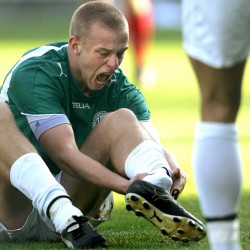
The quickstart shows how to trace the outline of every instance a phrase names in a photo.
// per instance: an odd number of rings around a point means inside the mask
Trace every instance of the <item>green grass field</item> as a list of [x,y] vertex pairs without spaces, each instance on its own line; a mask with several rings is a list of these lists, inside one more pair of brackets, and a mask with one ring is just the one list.
[[[197,191],[195,186],[191,164],[194,128],[196,123],[199,119],[199,95],[195,79],[189,63],[182,49],[180,34],[177,32],[161,32],[157,34],[154,49],[149,53],[148,63],[156,69],[157,79],[156,85],[149,87],[142,87],[142,91],[146,98],[152,114],[152,120],[161,135],[162,143],[175,154],[180,164],[187,174],[188,180],[184,192],[178,201],[186,208],[201,219],[201,215],[197,197]],[[110,249],[191,249],[193,250],[208,249],[207,238],[196,243],[185,244],[177,242],[173,242],[162,236],[158,230],[142,218],[135,217],[132,212],[126,212],[124,200],[123,196],[115,194],[115,208],[112,218],[106,223],[100,226],[99,231],[106,236]],[[250,103],[250,67],[248,65],[245,73],[242,106],[239,114],[238,123],[240,131],[240,139],[242,154],[242,158],[244,165],[244,179],[240,211],[241,231],[241,239],[244,249],[249,249],[250,241],[250,224],[249,220],[250,216],[249,208],[250,204],[250,168],[249,170],[250,156],[249,152],[250,146],[250,132],[249,125]],[[0,41],[0,82],[2,82],[5,75],[10,68],[16,61],[27,49],[41,45],[55,40],[50,35],[48,39],[18,39],[4,40]],[[35,243],[12,244],[0,243],[0,249],[64,249],[63,244],[41,243]],[[133,83],[133,58],[130,50],[127,55],[122,66],[122,67]]]

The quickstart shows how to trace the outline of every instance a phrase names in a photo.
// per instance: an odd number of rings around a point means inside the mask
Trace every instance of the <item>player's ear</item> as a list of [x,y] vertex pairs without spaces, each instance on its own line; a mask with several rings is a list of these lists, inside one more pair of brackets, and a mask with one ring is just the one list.
[[80,54],[81,50],[81,45],[80,41],[77,37],[73,36],[71,36],[69,40],[69,45],[71,49],[76,55]]

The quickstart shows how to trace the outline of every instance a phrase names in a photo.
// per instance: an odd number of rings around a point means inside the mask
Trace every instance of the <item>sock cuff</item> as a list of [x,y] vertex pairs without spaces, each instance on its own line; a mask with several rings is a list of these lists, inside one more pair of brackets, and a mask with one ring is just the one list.
[[52,200],[51,200],[47,207],[46,214],[47,217],[50,218],[50,209],[52,206],[58,199],[65,198],[70,199],[68,200],[72,201],[70,197],[66,195],[61,195],[56,197]]
[[230,123],[210,122],[201,122],[196,125],[196,127],[195,136],[196,140],[200,141],[205,139],[212,138],[219,138],[232,141],[237,141],[238,139],[238,131],[237,127],[235,123]]
[[211,222],[227,221],[231,221],[237,219],[237,213],[235,213],[222,217],[207,217],[203,218],[207,221],[205,222],[209,222],[213,223]]

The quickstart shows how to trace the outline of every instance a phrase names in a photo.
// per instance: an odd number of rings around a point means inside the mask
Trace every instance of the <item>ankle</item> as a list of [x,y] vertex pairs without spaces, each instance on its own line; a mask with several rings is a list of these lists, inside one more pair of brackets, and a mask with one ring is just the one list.
[[173,183],[171,178],[169,176],[165,168],[158,168],[154,170],[151,171],[153,172],[149,174],[142,179],[145,181],[150,182],[150,183],[163,188],[169,191]]
[[207,226],[208,236],[209,242],[213,250],[221,250],[226,249],[239,250],[241,249],[240,245],[239,236],[239,223],[238,219],[234,219],[236,220],[226,221],[221,221],[207,222]]
[[83,215],[81,211],[72,204],[70,199],[67,197],[62,197],[54,201],[54,202],[50,207],[48,213],[50,218],[55,226],[57,232],[62,233],[62,232],[67,226],[71,220],[74,215],[78,216],[82,216]]

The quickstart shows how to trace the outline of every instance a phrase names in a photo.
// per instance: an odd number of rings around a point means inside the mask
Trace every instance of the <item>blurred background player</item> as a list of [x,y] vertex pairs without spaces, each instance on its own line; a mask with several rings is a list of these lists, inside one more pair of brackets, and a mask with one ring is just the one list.
[[142,85],[154,85],[156,80],[154,69],[148,65],[147,61],[149,53],[153,46],[154,40],[154,12],[153,1],[149,0],[127,0],[123,1],[124,5],[124,12],[128,20],[130,29],[130,37],[134,51],[135,65],[135,72],[136,80],[137,84]]
[[197,126],[195,136],[195,147],[193,159],[195,176],[203,215],[206,219],[210,246],[212,250],[241,250],[239,235],[239,219],[237,218],[239,209],[239,202],[242,180],[242,166],[238,143],[238,134],[236,122],[241,100],[242,80],[246,62],[250,49],[250,1],[242,0],[214,0],[210,1],[188,0],[183,0],[183,36],[184,48],[189,57],[198,81],[201,95],[201,121]]

